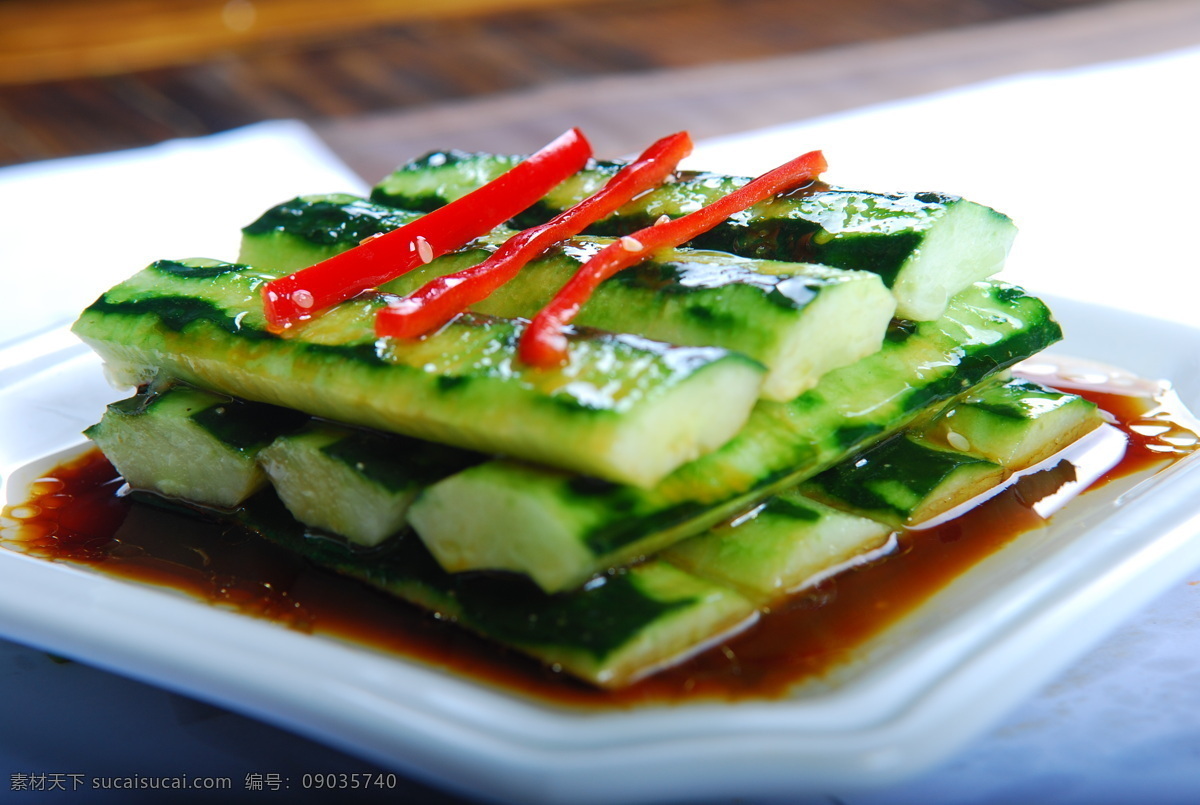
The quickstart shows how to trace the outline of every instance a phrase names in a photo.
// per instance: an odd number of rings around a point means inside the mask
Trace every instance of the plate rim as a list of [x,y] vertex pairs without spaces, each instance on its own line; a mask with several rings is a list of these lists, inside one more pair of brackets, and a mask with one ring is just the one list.
[[[1167,529],[1127,552],[1104,582],[1073,579],[1066,586],[1047,580],[1052,608],[999,620],[967,641],[970,649],[944,660],[942,669],[909,682],[911,690],[904,697],[850,678],[847,687],[827,697],[721,703],[707,702],[604,713],[545,705],[468,679],[452,677],[422,663],[296,632],[162,590],[0,549],[0,636],[69,656],[165,688],[213,702],[370,759],[436,785],[471,796],[527,802],[607,802],[695,796],[771,794],[884,786],[926,770],[965,744],[1200,561],[1200,546],[1189,548],[1186,536],[1200,531],[1200,512],[1184,512],[1183,501],[1200,491],[1200,455],[1193,455],[1154,482],[1155,489],[1101,521],[1100,527],[1123,533]],[[1200,354],[1200,329],[1106,307],[1045,295],[1069,335],[1054,351],[1094,358],[1118,334],[1172,344],[1191,338]],[[201,658],[181,640],[181,631],[256,661],[254,668],[222,672],[217,652]],[[155,603],[142,635],[112,635],[99,616],[128,615],[147,599]],[[68,625],[45,608],[65,577],[69,603],[86,599],[95,615]],[[989,680],[1003,684],[965,719],[955,706]],[[76,351],[42,356],[22,382],[80,359]],[[417,685],[423,696],[384,695],[371,686],[386,681]],[[349,682],[329,678],[340,662],[355,662],[358,672]],[[1020,654],[1028,662],[1022,673],[996,678]],[[0,494],[7,496],[14,464],[0,466]],[[326,702],[302,694],[315,683],[325,684]],[[302,671],[281,660],[298,655],[315,662]],[[1078,344],[1077,330],[1088,334],[1089,344]],[[2,401],[21,385],[0,389]],[[186,630],[178,629],[177,616],[190,620]],[[808,726],[797,729],[798,716],[808,717]]]

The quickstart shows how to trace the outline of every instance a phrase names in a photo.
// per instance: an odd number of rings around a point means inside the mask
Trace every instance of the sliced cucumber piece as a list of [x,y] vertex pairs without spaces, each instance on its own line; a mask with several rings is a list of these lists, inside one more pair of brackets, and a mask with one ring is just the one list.
[[[800,263],[739,258],[720,251],[662,250],[651,260],[622,272],[600,286],[575,319],[578,324],[617,332],[632,333],[676,344],[723,347],[746,355],[769,367],[761,392],[764,398],[786,402],[811,387],[826,373],[878,350],[896,303],[877,275]],[[394,209],[365,202],[318,197],[297,199],[273,209],[244,231],[241,259],[261,268],[289,270],[327,258],[333,242],[347,249],[357,245],[363,232],[386,229]],[[600,238],[574,238],[551,249],[529,264],[511,281],[472,308],[479,312],[507,318],[532,318],[588,259],[611,240]],[[385,290],[399,294],[410,293],[432,278],[458,270],[466,260],[480,262],[512,234],[512,230],[498,230],[465,253],[435,261],[386,285]],[[340,204],[345,214],[334,215]]]
[[520,578],[486,574],[455,576],[445,573],[412,534],[393,539],[380,548],[362,551],[337,541],[309,539],[272,495],[259,495],[236,515],[244,525],[310,560],[424,608],[510,648],[524,652],[598,686],[617,688],[709,645],[719,637],[744,627],[757,618],[755,604],[735,591],[691,575],[662,561],[651,561],[604,578],[586,588],[549,597]]
[[954,450],[941,449],[918,437],[901,434],[815,476],[800,487],[803,493],[828,504],[900,528],[922,523],[997,486],[1006,478],[1005,468],[982,457]]
[[713,347],[676,347],[633,336],[578,330],[570,338],[569,365],[555,370],[531,369],[520,364],[514,351],[524,324],[511,320],[467,315],[422,340],[376,339],[373,313],[385,302],[376,295],[352,299],[281,338],[266,329],[260,296],[260,286],[274,275],[244,266],[204,260],[160,261],[107,292],[81,315],[73,331],[98,352],[118,379],[136,386],[160,374],[251,400],[287,406],[333,420],[386,430],[483,452],[503,454],[634,485],[651,486],[671,470],[725,443],[743,426],[759,393],[764,368],[742,355]]
[[218,508],[233,508],[263,487],[267,479],[256,462],[256,455],[278,435],[301,427],[309,418],[295,411],[236,400],[229,397],[182,386],[148,390],[108,406],[100,422],[85,431],[131,487]]
[[381,206],[349,194],[329,194],[300,197],[272,208],[243,229],[238,262],[278,271],[285,274],[327,259],[373,236],[397,229],[417,218],[420,214]]
[[[931,443],[945,451],[962,451],[969,448],[967,436],[958,433],[955,426],[975,437],[984,449],[965,457],[967,466],[956,466],[952,454],[934,453],[931,467],[925,464],[925,456],[913,456],[913,467],[881,478],[873,456],[883,451],[882,445],[870,449],[859,458],[848,458],[810,482],[777,495],[736,520],[668,548],[662,555],[693,573],[744,589],[751,595],[768,596],[784,587],[805,582],[805,572],[814,575],[830,570],[819,563],[827,555],[830,568],[855,557],[870,556],[887,534],[911,521],[924,521],[941,515],[975,495],[986,492],[985,485],[1002,484],[1011,472],[1025,469],[1053,455],[1097,426],[1101,420],[1096,407],[1082,398],[1022,380],[1006,379],[983,382],[927,424],[915,425],[908,431],[928,448]],[[827,515],[833,509],[801,494],[827,478],[839,476],[855,498],[872,496],[873,504],[857,508],[843,496],[825,497],[848,511],[837,511],[837,519]],[[793,556],[815,560],[795,574],[781,573]],[[904,512],[889,509],[884,496],[902,500]],[[940,464],[942,481],[930,483]],[[977,463],[982,457],[991,460],[982,466]],[[998,475],[991,461],[1004,469]]]
[[[576,319],[579,324],[622,332],[631,332],[672,343],[720,346],[746,355],[768,367],[760,395],[768,400],[789,401],[812,387],[827,373],[878,351],[896,306],[894,300],[876,276],[868,272],[847,271],[809,264],[746,259],[707,250],[666,250],[655,255],[655,259],[617,274],[598,288]],[[606,241],[578,239],[551,257],[526,267],[519,277],[477,308],[499,315],[532,317],[575,272],[585,257]]]
[[[722,250],[749,257],[819,263],[838,267],[875,271],[896,294],[899,316],[916,320],[937,319],[950,298],[968,285],[1000,271],[1017,232],[1010,219],[996,211],[955,196],[934,193],[880,194],[818,185],[762,203],[716,227],[689,245]],[[519,157],[451,152],[435,152],[398,168],[373,189],[372,200],[406,209],[430,210],[462,196],[513,166]],[[707,173],[679,172],[677,180],[644,194],[589,230],[593,235],[622,235],[652,224],[663,214],[678,218],[745,184],[749,179]],[[566,180],[515,222],[522,227],[542,222],[599,189],[621,166],[615,163],[601,163]]]
[[892,542],[893,529],[875,520],[837,510],[805,497],[794,488],[774,496],[740,517],[671,546],[661,554],[662,558],[688,571],[739,590],[756,600],[767,602],[805,587],[839,567],[856,560],[885,551]]
[[299,432],[280,437],[260,452],[258,459],[283,503],[297,520],[311,527],[328,531],[365,546],[376,546],[404,526],[409,505],[421,488],[484,459],[480,454],[401,436],[340,426],[315,420]]
[[815,388],[788,403],[759,402],[745,428],[722,448],[679,468],[650,489],[601,482],[512,461],[489,460],[424,489],[410,510],[408,519],[446,570],[503,569],[526,573],[548,591],[568,589],[610,567],[619,566],[698,533],[775,492],[781,491],[894,433],[986,379],[1060,339],[1061,331],[1041,302],[1010,285],[980,283],[958,296],[942,320],[897,329],[878,353],[828,374]]
[[1097,405],[1077,395],[1048,388],[1030,380],[1014,379],[1005,384],[989,386],[970,395],[933,421],[925,432],[927,438],[954,449],[970,451],[984,456],[1010,469],[1022,469],[1046,459],[1104,423]]
[[[383,204],[418,211],[429,212],[463,196],[499,176],[519,163],[524,157],[517,155],[501,155],[453,150],[434,151],[399,166],[372,189],[371,200]],[[583,182],[594,192],[602,186],[606,178],[590,181],[599,172],[586,169],[565,180],[572,193],[578,183]],[[599,163],[596,167],[608,177],[616,163]]]
[[[574,592],[546,595],[516,577],[445,573],[411,531],[402,531],[383,548],[365,551],[332,540],[309,540],[269,493],[255,497],[235,516],[259,532],[314,561],[417,604],[506,645],[598,685],[618,687],[708,645],[754,620],[754,609],[849,566],[885,555],[893,547],[893,526],[903,519],[922,520],[978,490],[971,483],[947,497],[945,480],[981,464],[1000,469],[975,456],[946,459],[945,452],[922,444],[920,434],[892,439],[842,463],[801,487],[806,489],[840,474],[838,489],[851,489],[856,500],[837,499],[844,506],[874,495],[869,512],[876,520],[835,509],[806,497],[795,487],[773,496],[737,518],[670,547],[652,560],[601,577]],[[295,435],[280,437],[259,458],[287,443],[289,456],[301,455],[294,480],[298,486],[324,490],[333,506],[342,497],[358,498],[355,488],[367,483],[399,487],[431,467],[434,475],[442,473],[436,445],[412,444],[410,451],[397,447],[390,436],[311,423]],[[988,380],[944,414],[989,398],[996,404],[1020,388],[1021,398],[1049,398],[1059,403],[1059,393],[1027,382]],[[1057,406],[1027,406],[1027,428],[1004,428],[995,441],[1026,442],[1027,430],[1048,431],[1034,423],[1039,412],[1055,417]],[[905,463],[894,461],[901,441],[917,448]],[[175,445],[147,444],[144,454],[160,455]],[[918,516],[901,518],[894,503],[898,499]],[[349,482],[329,465],[354,468]],[[940,416],[923,433],[939,433]],[[583,492],[588,482],[580,478],[577,485]],[[541,501],[553,508],[555,499]]]

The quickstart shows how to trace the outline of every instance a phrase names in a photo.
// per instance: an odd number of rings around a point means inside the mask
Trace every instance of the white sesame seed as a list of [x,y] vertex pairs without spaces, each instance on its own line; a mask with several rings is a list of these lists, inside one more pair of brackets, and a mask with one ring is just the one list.
[[637,252],[641,251],[645,248],[642,243],[636,239],[630,236],[622,236],[620,240],[621,247],[625,250],[631,252]]
[[385,233],[379,232],[370,235],[360,240],[359,243],[360,245],[365,244],[374,239],[381,237]]
[[309,309],[313,307],[315,301],[312,295],[309,291],[302,289],[294,291],[291,295],[292,301],[299,307],[303,309]]
[[668,214],[662,214],[656,220],[654,225],[658,226],[666,223],[670,222],[671,218]]
[[948,431],[946,435],[946,439],[949,445],[955,449],[961,451],[966,451],[970,449],[970,443],[968,439],[961,434],[954,431]]
[[423,263],[430,263],[434,258],[433,248],[423,236],[417,236],[416,241],[416,249],[420,258]]

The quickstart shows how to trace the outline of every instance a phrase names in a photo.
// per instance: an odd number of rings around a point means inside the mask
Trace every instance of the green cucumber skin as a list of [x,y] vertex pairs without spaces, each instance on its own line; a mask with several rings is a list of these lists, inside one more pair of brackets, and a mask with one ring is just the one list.
[[1015,427],[1020,427],[1050,413],[1069,406],[1077,406],[1095,410],[1098,406],[1072,393],[1050,388],[1029,380],[1017,378],[1001,385],[989,388],[967,399],[964,404],[999,419],[1008,420]]
[[[765,598],[807,580],[802,575],[784,573],[793,557],[810,555],[819,548],[828,551],[820,517],[812,507],[836,506],[842,518],[860,521],[858,528],[829,529],[843,545],[861,535],[864,550],[877,546],[881,531],[872,532],[867,524],[874,523],[885,533],[907,527],[913,514],[922,520],[939,516],[968,498],[1045,459],[1101,424],[1096,406],[1081,397],[1020,379],[991,379],[966,394],[930,421],[844,460],[807,481],[764,501],[753,513],[669,547],[661,556],[696,574]],[[950,444],[945,435],[954,427],[969,435],[967,448]],[[972,421],[963,426],[965,416],[982,415],[987,422]],[[953,483],[939,490],[946,479]]]
[[262,268],[290,272],[332,257],[370,237],[392,231],[416,219],[419,214],[380,206],[346,193],[298,197],[270,209],[242,230],[242,245],[237,262]]
[[[888,194],[849,190],[816,183],[800,191],[755,205],[695,239],[690,245],[732,252],[746,257],[818,263],[838,267],[874,271],[891,287],[907,260],[921,248],[926,230],[951,206],[970,203],[956,196],[934,193]],[[373,188],[370,200],[399,208],[430,210],[452,201],[507,170],[518,160],[514,157],[458,152],[435,152],[401,167]],[[691,212],[747,183],[750,179],[702,172],[679,171],[677,180],[655,189],[588,229],[594,235],[620,236],[651,225],[663,214],[675,217]],[[600,163],[573,176],[512,222],[519,228],[540,224],[599,189],[621,166],[615,163]],[[1007,216],[992,210],[996,226],[1016,232]]]
[[226,405],[215,406],[196,413],[192,419],[221,442],[235,449],[246,452],[256,452],[267,446],[275,437],[293,431],[308,421],[309,417],[295,410],[276,406],[237,401]]
[[958,475],[969,481],[968,492],[981,492],[980,483],[986,481],[988,487],[1001,482],[1006,474],[1000,466],[979,456],[952,450],[937,449],[906,435],[899,435],[874,446],[858,455],[854,460],[843,461],[811,478],[800,487],[804,493],[835,507],[899,527],[910,525],[923,509],[930,508],[935,515],[957,503],[957,499],[947,502],[935,500],[935,493]]
[[[789,403],[758,402],[744,430],[720,449],[682,466],[650,490],[601,482],[499,460],[484,463],[423,490],[410,511],[410,521],[439,559],[456,570],[489,567],[494,555],[473,564],[475,545],[486,555],[493,545],[520,540],[527,544],[520,565],[504,564],[505,569],[528,573],[547,590],[567,589],[606,569],[658,551],[824,469],[908,425],[1000,371],[1060,340],[1062,332],[1043,303],[1013,286],[981,282],[960,297],[942,320],[898,330],[878,353],[827,375],[818,386]],[[544,532],[535,533],[527,523],[516,537],[516,525],[495,518],[479,526],[480,533],[468,535],[449,513],[462,495],[494,494],[512,510],[522,501],[545,517]],[[542,566],[549,554],[560,564]]]
[[143,388],[133,396],[109,405],[101,420],[83,432],[102,449],[131,487],[155,491],[166,496],[184,497],[204,505],[226,509],[234,507],[267,482],[257,463],[257,455],[276,437],[294,432],[310,420],[305,414],[289,409],[241,400],[184,386],[174,385]]
[[603,583],[562,595],[548,596],[517,576],[445,573],[412,532],[402,533],[379,548],[366,550],[310,534],[288,514],[270,489],[252,499],[233,516],[240,524],[263,537],[322,566],[431,611],[466,628],[600,686],[618,687],[718,633],[735,628],[755,616],[755,605],[738,594],[658,562],[610,576]]
[[[249,267],[209,261],[160,261],[107,292],[81,315],[73,330],[134,384],[148,382],[157,370],[189,383],[248,399],[296,408],[310,414],[485,452],[507,454],[638,484],[649,484],[671,467],[733,435],[755,399],[763,371],[756,362],[722,349],[677,347],[633,337],[580,331],[571,339],[571,364],[562,370],[534,370],[520,364],[514,355],[522,324],[509,320],[465,315],[431,337],[416,342],[375,338],[372,315],[384,301],[372,296],[349,301],[303,326],[297,334],[284,339],[266,329],[260,296],[261,285],[275,276]],[[664,405],[703,406],[708,393],[731,394],[719,430],[695,417],[665,424],[681,429],[673,435],[635,432]],[[644,462],[631,462],[621,450],[644,450]]]
[[[848,271],[801,263],[740,258],[724,252],[685,249],[660,251],[650,260],[624,271],[598,287],[576,317],[578,325],[639,335],[680,345],[717,346],[747,355],[769,367],[762,394],[770,399],[788,400],[812,386],[822,373],[862,357],[877,348],[896,304],[877,276],[865,271]],[[244,233],[241,259],[260,268],[291,270],[323,260],[338,248],[353,248],[366,225],[350,227],[330,211],[344,202],[348,219],[370,212],[370,223],[383,232],[392,209],[360,200],[334,201],[319,196],[314,200],[296,199],[262,216],[274,224],[249,226]],[[612,240],[580,237],[556,245],[525,266],[514,279],[471,307],[476,312],[507,318],[532,318],[589,258]],[[431,279],[485,259],[513,232],[501,229],[478,241],[451,260],[441,259],[385,285],[383,290],[405,296]]]
[[938,417],[927,429],[928,437],[945,445],[978,453],[1013,470],[1022,469],[1047,458],[1103,424],[1103,416],[1096,404],[1077,395],[1049,388],[1029,380],[1012,379],[1005,383],[993,385],[969,396],[958,405]]
[[286,233],[298,235],[311,242],[334,246],[359,243],[366,238],[393,230],[418,218],[419,214],[373,204],[359,197],[347,194],[331,194],[298,197],[272,208],[242,230],[244,234],[258,236],[273,233]]
[[861,516],[840,511],[806,497],[793,488],[771,497],[750,511],[697,536],[684,540],[666,549],[660,557],[692,573],[739,590],[768,606],[784,595],[803,589],[846,563],[861,559],[864,555],[885,550],[894,532],[892,527]]
[[422,487],[483,460],[484,455],[378,431],[350,428],[321,420],[312,420],[304,429],[277,439],[258,454],[258,462],[277,494],[295,518],[311,528],[342,537],[358,545],[375,546],[392,537],[405,526],[408,506]]
[[187,395],[195,401],[187,407],[186,418],[201,428],[227,449],[252,456],[279,436],[294,432],[310,420],[308,416],[296,410],[272,405],[250,402],[223,395],[180,386],[142,388],[131,397],[109,404],[108,411],[117,416],[134,418],[147,415],[153,415],[171,399]]
[[[753,355],[763,349],[761,342],[774,327],[761,318],[804,309],[824,287],[851,279],[865,279],[865,274],[849,275],[818,269],[799,273],[792,262],[744,259],[721,252],[664,249],[651,260],[621,272],[598,289],[591,302],[581,310],[576,320],[582,325],[658,338],[662,336],[631,329],[655,322],[663,305],[680,304],[679,320],[692,319],[692,338],[745,339],[746,348],[726,347]],[[268,211],[254,224],[243,230],[243,255],[254,254],[256,259],[243,259],[246,264],[270,271],[292,270],[321,261],[333,250],[344,251],[357,246],[360,231],[388,232],[397,227],[385,223],[398,211],[350,197],[334,200],[299,198]],[[593,255],[611,240],[583,237],[557,244],[524,268],[516,278],[473,307],[478,312],[501,317],[531,317]],[[400,295],[411,293],[429,280],[485,260],[513,231],[502,229],[458,255],[453,262],[441,259],[384,285],[382,290]],[[370,209],[372,226],[346,227],[331,213],[343,204],[348,218]],[[264,235],[276,240],[259,242]],[[397,221],[409,220],[401,213]]]
[[355,431],[322,447],[320,451],[331,459],[345,464],[388,491],[397,492],[420,488],[487,459],[483,454],[461,450],[444,445],[393,434],[382,434],[369,431]]

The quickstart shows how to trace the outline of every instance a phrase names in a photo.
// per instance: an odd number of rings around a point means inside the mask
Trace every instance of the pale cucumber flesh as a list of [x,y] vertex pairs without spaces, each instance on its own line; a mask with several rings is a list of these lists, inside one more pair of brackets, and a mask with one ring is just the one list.
[[516,359],[516,344],[524,325],[517,320],[463,316],[428,338],[417,341],[375,337],[374,313],[385,301],[371,296],[348,301],[283,337],[266,329],[259,288],[272,275],[244,266],[208,261],[162,261],[110,290],[82,314],[73,330],[105,359],[112,373],[131,385],[141,385],[161,375],[241,398],[295,408],[313,415],[489,453],[503,454],[634,485],[650,486],[676,467],[720,446],[742,427],[758,395],[764,369],[746,357],[714,347],[679,347],[634,336],[579,330],[570,338],[568,365],[550,370],[532,369]]
[[278,435],[300,428],[308,417],[286,409],[241,401],[225,396],[186,387],[154,388],[109,406],[100,422],[88,429],[85,434],[97,444],[131,486],[217,508],[232,509],[266,485],[266,478],[257,460],[258,453]]
[[257,459],[278,495],[293,516],[307,526],[339,535],[359,545],[376,546],[405,527],[407,510],[415,496],[425,486],[484,459],[483,455],[434,443],[386,433],[346,427],[323,421],[312,421],[297,433],[281,436],[260,452]]

